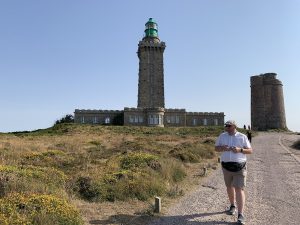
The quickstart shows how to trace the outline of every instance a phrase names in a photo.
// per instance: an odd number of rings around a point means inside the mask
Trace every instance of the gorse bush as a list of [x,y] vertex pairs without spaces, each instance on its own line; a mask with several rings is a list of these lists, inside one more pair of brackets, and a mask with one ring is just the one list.
[[169,154],[178,159],[184,162],[190,162],[194,163],[199,162],[204,159],[210,159],[214,158],[216,154],[215,153],[214,148],[212,144],[190,143],[181,143],[173,148],[169,153]]
[[54,167],[60,169],[65,169],[66,167],[70,167],[74,165],[74,157],[70,155],[68,155],[64,152],[59,150],[47,150],[49,151],[41,152],[32,152],[25,154],[21,162],[21,164],[26,165],[32,165],[42,167]]
[[72,206],[64,200],[58,198],[50,195],[34,195],[10,194],[0,200],[0,217],[2,221],[2,224],[13,225],[18,225],[22,224],[31,225],[50,225],[54,224],[61,225],[79,225],[84,224],[80,216],[78,211]]
[[156,161],[157,163],[158,157],[150,154],[144,153],[130,153],[130,154],[122,156],[120,160],[120,166],[122,169],[126,169],[139,168],[154,165]]
[[24,166],[20,167],[14,166],[6,166],[0,165],[0,183],[1,187],[0,192],[0,196],[4,196],[9,193],[19,192],[20,193],[45,193],[49,194],[56,193],[61,193],[64,189],[66,177],[63,172],[60,171],[53,168],[46,168],[30,166]]

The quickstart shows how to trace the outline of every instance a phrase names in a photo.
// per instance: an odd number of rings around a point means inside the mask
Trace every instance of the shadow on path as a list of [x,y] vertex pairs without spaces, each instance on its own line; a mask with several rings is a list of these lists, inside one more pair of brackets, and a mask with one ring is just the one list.
[[205,217],[210,217],[215,215],[224,214],[225,214],[225,210],[221,212],[201,213],[197,214],[177,216],[162,216],[158,218],[142,215],[127,215],[121,214],[112,216],[106,220],[95,220],[89,221],[90,224],[101,225],[109,225],[113,223],[114,224],[127,225],[131,224],[138,225],[144,225],[148,224],[144,221],[153,221],[149,224],[151,225],[225,225],[236,224],[235,222],[223,221],[218,221],[214,219],[213,219],[209,221],[202,221],[200,220],[205,220]]

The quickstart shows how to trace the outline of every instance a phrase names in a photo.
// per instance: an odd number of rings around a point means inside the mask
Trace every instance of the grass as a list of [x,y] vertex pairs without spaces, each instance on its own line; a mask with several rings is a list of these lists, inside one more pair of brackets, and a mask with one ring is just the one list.
[[[146,201],[156,195],[170,197],[175,197],[183,194],[179,186],[186,179],[189,164],[202,164],[213,160],[217,157],[214,151],[214,142],[216,138],[222,131],[224,127],[198,127],[162,128],[140,127],[84,125],[78,124],[59,124],[50,128],[31,132],[0,133],[0,194],[4,205],[10,206],[10,202],[16,199],[28,199],[24,202],[30,201],[34,196],[40,196],[46,198],[62,199],[66,207],[76,211],[76,206],[71,202],[100,202],[129,201],[133,200]],[[44,213],[39,214],[28,206],[30,210],[20,212],[19,208],[14,208],[17,220],[22,215],[35,213],[36,217],[24,216],[25,220],[32,224],[37,220],[41,224],[46,224],[54,217],[65,219],[69,217],[60,216],[59,212],[54,212],[48,218]],[[0,212],[0,217],[9,224],[13,224],[5,208],[1,207]],[[79,224],[83,222],[75,216],[77,222],[65,222],[56,224]],[[87,216],[83,214],[83,218]]]

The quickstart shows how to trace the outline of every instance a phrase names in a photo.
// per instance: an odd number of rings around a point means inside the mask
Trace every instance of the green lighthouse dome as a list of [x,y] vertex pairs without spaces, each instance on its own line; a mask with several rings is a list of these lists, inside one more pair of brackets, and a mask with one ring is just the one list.
[[157,24],[153,19],[154,18],[149,18],[148,22],[145,25],[145,36],[148,37],[158,37],[158,33]]
[[158,27],[157,23],[152,19],[154,18],[149,18],[148,22],[145,25],[145,34],[144,41],[145,39],[150,41],[151,41],[151,40],[155,42],[160,42],[158,35]]

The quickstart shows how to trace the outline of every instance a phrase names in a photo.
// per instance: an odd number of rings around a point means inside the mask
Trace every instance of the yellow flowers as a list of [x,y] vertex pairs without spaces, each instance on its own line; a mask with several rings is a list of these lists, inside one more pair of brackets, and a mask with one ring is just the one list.
[[0,225],[5,224],[14,225],[25,224],[23,225],[36,224],[49,224],[50,221],[53,224],[75,225],[79,225],[83,224],[80,216],[77,210],[72,206],[64,200],[63,200],[51,195],[41,195],[33,194],[28,196],[20,194],[15,193],[7,195],[4,199],[0,199],[0,221]]

